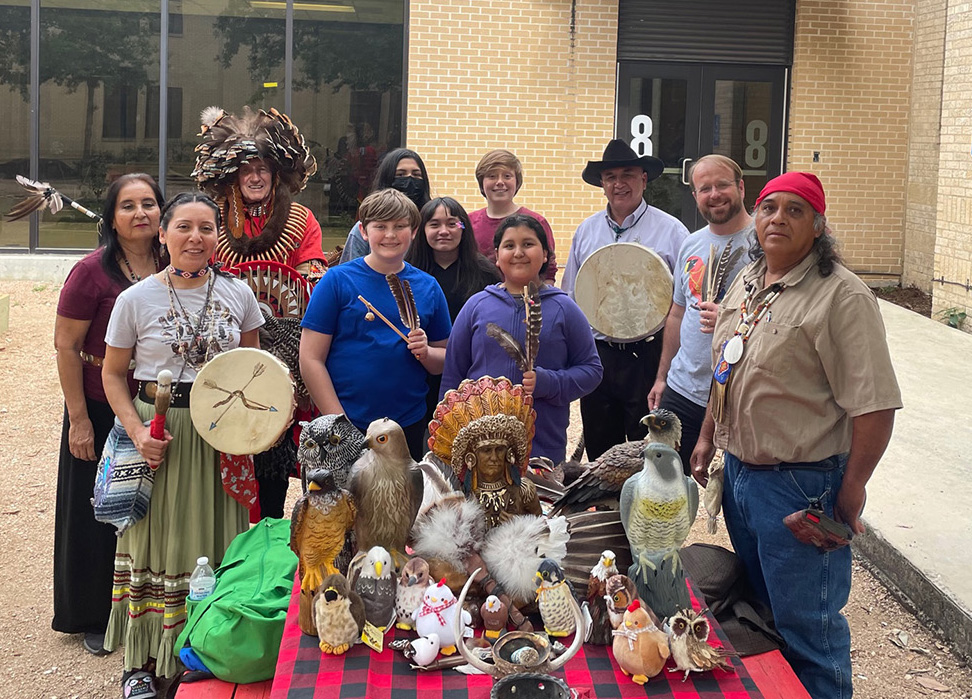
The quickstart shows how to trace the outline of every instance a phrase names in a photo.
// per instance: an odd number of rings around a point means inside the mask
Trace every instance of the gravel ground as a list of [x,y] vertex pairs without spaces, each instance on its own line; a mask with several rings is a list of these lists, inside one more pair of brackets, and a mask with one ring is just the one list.
[[[53,324],[59,286],[33,282],[3,282],[0,294],[10,294],[10,328],[0,335],[0,486],[5,499],[0,508],[0,569],[4,570],[0,591],[0,698],[116,698],[122,663],[121,652],[99,659],[82,650],[80,636],[67,636],[50,631],[52,607],[51,560],[56,470],[62,403],[53,356]],[[944,694],[953,697],[972,697],[972,671],[951,649],[897,603],[893,596],[862,565],[854,564],[854,583],[847,611],[853,634],[853,661],[857,696],[866,699],[907,699]],[[716,537],[707,536],[699,519],[691,539],[729,544],[722,527]],[[292,481],[291,502],[300,486]],[[574,427],[571,442],[578,437]]]

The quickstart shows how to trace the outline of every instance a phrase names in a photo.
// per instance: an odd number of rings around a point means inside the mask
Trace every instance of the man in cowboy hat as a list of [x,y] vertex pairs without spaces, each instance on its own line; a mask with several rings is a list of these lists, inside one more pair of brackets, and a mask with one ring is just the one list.
[[[652,249],[666,261],[670,270],[674,268],[682,241],[689,235],[687,229],[678,219],[646,203],[643,196],[647,183],[661,175],[664,167],[662,160],[649,156],[639,157],[624,140],[614,139],[606,147],[601,161],[589,161],[582,174],[583,180],[590,185],[602,187],[608,203],[606,209],[593,215],[581,223],[574,235],[561,286],[573,298],[577,273],[584,261],[599,248],[618,242],[637,243]],[[648,429],[639,422],[648,412],[647,395],[654,382],[661,352],[663,323],[643,338],[620,343],[594,330],[596,345],[604,371],[602,382],[596,390],[581,400],[583,431],[588,459],[592,461],[613,445],[629,440],[644,439]]]

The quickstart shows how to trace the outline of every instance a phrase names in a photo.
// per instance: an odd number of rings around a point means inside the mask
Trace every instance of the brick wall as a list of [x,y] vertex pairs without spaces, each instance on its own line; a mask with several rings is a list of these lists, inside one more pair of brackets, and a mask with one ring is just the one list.
[[469,0],[411,0],[409,16],[407,145],[423,156],[430,173],[433,194],[454,196],[470,211],[485,206],[474,176],[475,165],[485,152],[500,147],[514,151],[523,163],[524,183],[516,202],[545,215],[554,231],[560,267],[565,263],[571,237],[578,223],[604,205],[603,191],[585,184],[579,176],[587,160],[598,159],[613,134],[617,31],[617,0],[497,0],[488,4]]
[[[937,206],[937,231],[934,270],[935,276],[964,284],[972,277],[972,144],[972,117],[972,72],[968,69],[972,60],[972,14],[969,4],[952,4],[947,11],[943,77],[939,172]],[[935,283],[933,287],[933,312],[938,313],[945,309],[956,307],[972,313],[972,294],[961,287]],[[965,329],[972,329],[972,323],[966,320]]]
[[[827,191],[828,217],[840,242],[847,265],[870,282],[896,281],[902,267],[908,169],[908,141],[914,0],[800,0],[797,5],[787,170],[810,170],[820,177]],[[813,151],[820,152],[819,162],[813,162]]]
[[907,203],[902,282],[902,286],[915,286],[927,292],[932,292],[937,214],[942,84],[946,10],[946,0],[918,0],[915,4],[912,93],[909,135]]

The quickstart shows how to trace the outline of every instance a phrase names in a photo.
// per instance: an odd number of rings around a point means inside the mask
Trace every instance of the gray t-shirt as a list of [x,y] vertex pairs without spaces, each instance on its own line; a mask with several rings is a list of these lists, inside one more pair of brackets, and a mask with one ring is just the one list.
[[674,292],[673,303],[685,307],[680,329],[680,348],[672,361],[666,381],[669,387],[702,407],[707,404],[712,374],[711,343],[712,335],[702,333],[700,329],[700,312],[698,304],[701,300],[701,286],[707,270],[711,245],[717,245],[717,254],[721,255],[725,247],[731,241],[732,247],[731,254],[738,249],[742,252],[728,273],[722,289],[723,294],[737,274],[750,262],[748,252],[750,235],[755,230],[752,223],[740,231],[727,236],[715,235],[707,226],[690,235],[681,246],[674,272]]
[[[119,293],[106,330],[106,344],[119,348],[134,348],[135,379],[154,382],[162,369],[170,369],[174,381],[191,382],[207,358],[239,346],[241,332],[247,332],[263,325],[264,321],[252,290],[241,280],[216,275],[209,306],[200,326],[200,313],[206,301],[208,283],[194,289],[175,289],[173,294],[153,275]],[[183,353],[176,350],[188,348],[189,360],[186,364]],[[194,331],[198,331],[198,341],[192,342]]]

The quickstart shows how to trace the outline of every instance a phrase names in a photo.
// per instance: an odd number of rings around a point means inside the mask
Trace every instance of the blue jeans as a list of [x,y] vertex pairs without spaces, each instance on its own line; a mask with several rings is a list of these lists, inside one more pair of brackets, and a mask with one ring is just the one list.
[[734,548],[744,565],[754,590],[772,610],[777,629],[787,643],[784,655],[813,699],[849,699],[852,695],[849,626],[841,611],[847,602],[851,583],[851,551],[849,546],[827,553],[797,540],[782,521],[785,516],[814,504],[831,517],[846,465],[846,454],[812,464],[800,464],[801,468],[752,469],[745,466],[728,451],[725,455],[725,477],[723,509],[727,529]]

